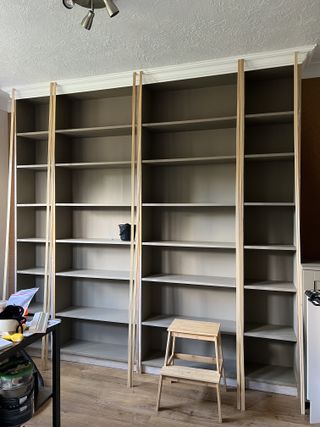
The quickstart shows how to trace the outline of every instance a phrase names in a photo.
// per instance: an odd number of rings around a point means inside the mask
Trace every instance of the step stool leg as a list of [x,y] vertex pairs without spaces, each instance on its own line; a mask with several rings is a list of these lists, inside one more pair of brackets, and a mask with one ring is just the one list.
[[171,333],[172,332],[168,331],[167,340],[166,350],[164,362],[164,366],[167,366],[168,365],[169,353],[170,349]]
[[218,418],[220,423],[222,423],[222,419],[221,406],[221,399],[220,390],[220,386],[218,383],[216,386],[217,396],[217,400],[218,414]]
[[224,382],[224,386],[226,393],[227,391],[227,384],[225,370],[225,365],[224,360],[223,351],[221,335],[219,332],[219,338],[218,336],[219,341],[218,342],[218,346],[220,354],[221,362],[222,370],[222,374]]
[[162,375],[160,375],[158,387],[158,392],[157,396],[156,409],[157,413],[159,411],[160,403],[162,388],[163,379]]

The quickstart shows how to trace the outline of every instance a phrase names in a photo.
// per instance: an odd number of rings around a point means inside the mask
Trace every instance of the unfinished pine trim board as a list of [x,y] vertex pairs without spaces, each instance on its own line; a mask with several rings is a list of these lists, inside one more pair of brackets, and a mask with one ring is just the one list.
[[[222,339],[228,383],[239,387],[239,408],[245,405],[245,386],[295,395],[303,374],[297,349],[301,344],[297,307],[298,280],[295,271],[299,256],[297,193],[299,186],[297,141],[294,147],[293,124],[299,121],[293,101],[293,66],[247,72],[243,63],[241,80],[237,73],[142,85],[143,104],[139,104],[139,96],[132,100],[132,86],[58,95],[56,100],[55,163],[55,288],[56,316],[63,318],[62,358],[125,368],[131,349],[128,333],[137,344],[137,354],[130,354],[130,364],[143,372],[158,372],[164,357],[167,326],[174,317],[211,320],[221,323]],[[17,99],[16,195],[16,282],[19,289],[36,285],[41,288],[32,307],[33,311],[42,303],[44,295],[46,176],[49,131],[48,126],[49,97]],[[137,242],[120,241],[118,224],[136,222]],[[182,342],[176,352],[211,356],[209,346]],[[141,160],[137,153],[141,142]],[[133,317],[128,312],[130,300]]]

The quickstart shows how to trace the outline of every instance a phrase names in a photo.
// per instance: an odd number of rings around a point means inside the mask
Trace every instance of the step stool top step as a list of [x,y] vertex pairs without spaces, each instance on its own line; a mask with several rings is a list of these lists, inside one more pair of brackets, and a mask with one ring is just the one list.
[[182,319],[175,319],[168,328],[168,331],[173,332],[185,334],[204,336],[211,337],[215,337],[219,334],[220,325],[219,323]]
[[165,366],[161,368],[160,374],[163,376],[173,378],[193,381],[202,382],[206,383],[219,384],[221,375],[218,371],[214,371],[206,369],[196,368],[181,366]]

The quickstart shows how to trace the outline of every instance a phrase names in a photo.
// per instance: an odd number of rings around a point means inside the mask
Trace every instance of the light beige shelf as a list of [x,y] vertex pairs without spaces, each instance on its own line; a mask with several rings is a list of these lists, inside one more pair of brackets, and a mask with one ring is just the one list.
[[244,285],[245,289],[257,290],[275,292],[282,292],[295,293],[296,289],[293,283],[292,282],[274,281],[246,281],[248,282]]
[[34,268],[19,269],[17,270],[17,274],[31,275],[44,276],[44,268],[42,267],[32,267]]
[[106,209],[111,208],[109,209],[120,208],[129,208],[132,206],[128,203],[129,204],[123,203],[111,203],[107,204],[101,203],[90,203],[64,202],[55,203],[57,207],[83,208],[97,208],[97,209],[101,208]]
[[46,242],[46,239],[43,237],[29,237],[27,238],[18,238],[17,241],[19,243],[27,243],[42,244]]
[[293,160],[294,158],[294,153],[290,152],[286,152],[288,153],[275,153],[255,154],[249,154],[245,155],[245,159],[249,161],[265,161],[284,160]]
[[223,277],[210,276],[196,275],[168,274],[157,274],[159,275],[154,275],[143,277],[142,280],[144,282],[159,283],[163,283],[176,284],[198,286],[217,287],[230,288],[235,289],[235,278]]
[[295,251],[296,249],[294,245],[273,244],[272,244],[268,244],[264,245],[244,245],[244,248],[248,250],[261,250],[280,251]]
[[233,203],[181,203],[142,203],[143,207],[168,207],[195,208],[207,208],[205,207],[212,208],[221,208],[219,207],[226,208],[235,208],[235,204]]
[[21,164],[17,165],[17,170],[29,170],[40,171],[47,170],[47,165],[45,164]]
[[61,129],[56,131],[56,135],[62,135],[74,138],[102,137],[130,135],[132,131],[132,125],[114,125],[116,126],[111,126],[93,127],[85,128]]
[[15,206],[17,206],[17,208],[41,208],[41,209],[46,207],[46,204],[44,203],[19,203]]
[[175,315],[168,315],[163,314],[159,315],[155,315],[141,322],[143,326],[146,326],[162,328],[167,328],[171,324],[173,320],[178,318],[181,319],[189,319],[193,320],[213,322],[221,324],[221,332],[227,334],[235,334],[236,330],[236,322],[232,320],[222,319],[217,319],[202,317],[187,316]]
[[129,168],[131,164],[131,161],[105,161],[101,162],[85,162],[63,163],[57,163],[56,166],[57,168],[74,169],[92,169],[121,168]]
[[267,325],[262,324],[246,323],[245,326],[245,330],[244,335],[248,337],[263,338],[272,340],[276,340],[292,342],[296,342],[296,337],[294,332],[293,327],[284,325],[271,325],[267,324]]
[[194,248],[198,248],[219,249],[235,249],[235,243],[231,242],[212,242],[190,241],[146,241],[142,242],[143,246],[147,246],[168,247],[173,247]]
[[294,371],[292,367],[288,367],[269,365],[247,364],[245,369],[246,373],[246,380],[268,384],[283,386],[292,387],[296,387],[297,383],[295,378]]
[[100,270],[94,269],[75,269],[73,270],[69,270],[56,273],[56,276],[64,277],[79,278],[97,279],[108,280],[114,280],[127,281],[130,277],[130,273],[127,271]]
[[93,238],[65,238],[63,239],[57,239],[56,242],[60,244],[89,245],[115,245],[126,246],[130,246],[130,241],[123,241],[119,239],[115,239]]
[[128,353],[128,349],[126,345],[123,345],[111,343],[104,343],[80,340],[71,340],[61,346],[61,355],[71,355],[96,359],[107,360],[119,362],[127,363]]
[[78,319],[85,320],[105,322],[127,324],[128,322],[128,311],[124,310],[108,308],[88,307],[71,306],[67,308],[56,313],[58,317]]
[[289,123],[293,122],[293,118],[294,114],[293,111],[284,111],[280,112],[261,113],[253,114],[246,114],[245,119],[247,124],[262,125],[260,124],[282,123]]
[[296,203],[292,202],[246,202],[245,201],[244,206],[249,207],[294,207]]
[[44,141],[48,139],[48,131],[36,131],[34,132],[29,132],[17,133],[17,137],[22,137],[27,139],[38,140],[44,140]]
[[183,131],[202,130],[219,129],[228,128],[236,128],[236,116],[229,116],[227,117],[221,117],[202,119],[187,120],[175,121],[162,122],[154,123],[144,123],[142,127],[151,131],[162,132],[172,132]]
[[146,165],[165,166],[188,165],[204,164],[225,163],[234,163],[237,157],[233,156],[212,156],[210,157],[199,157],[177,158],[155,159],[147,160],[143,160],[142,163]]

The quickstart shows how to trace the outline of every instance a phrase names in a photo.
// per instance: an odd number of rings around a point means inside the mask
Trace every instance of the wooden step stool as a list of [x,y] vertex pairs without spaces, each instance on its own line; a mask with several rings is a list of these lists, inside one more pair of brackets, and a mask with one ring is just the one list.
[[[226,388],[226,382],[220,331],[220,324],[211,322],[198,321],[179,319],[175,319],[168,328],[167,344],[164,365],[161,369],[159,382],[156,411],[159,411],[163,379],[167,378],[179,382],[191,382],[196,384],[205,385],[216,388],[217,392],[217,399],[219,422],[222,422],[221,409],[220,382],[222,375]],[[214,349],[215,357],[209,357],[175,352],[176,338],[180,338],[197,340],[211,342],[214,344]],[[202,369],[184,366],[174,366],[174,359],[211,364],[215,366],[215,370]]]

